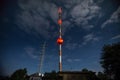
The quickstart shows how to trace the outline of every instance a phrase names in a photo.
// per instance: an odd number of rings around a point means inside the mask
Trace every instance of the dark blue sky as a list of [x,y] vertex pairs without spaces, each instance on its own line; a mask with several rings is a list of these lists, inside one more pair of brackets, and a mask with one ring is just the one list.
[[71,70],[80,70],[84,68],[86,68],[90,70],[98,72],[103,70],[100,64],[99,63],[103,45],[106,44],[110,44],[115,43],[120,41],[120,5],[119,1],[115,0],[97,0],[99,1],[93,0],[9,0],[3,0],[5,1],[1,1],[0,16],[0,50],[0,63],[1,70],[3,73],[1,74],[9,75],[15,71],[16,70],[22,68],[27,68],[29,74],[31,74],[38,71],[39,58],[40,52],[42,48],[43,43],[46,41],[47,45],[46,47],[45,56],[43,64],[43,68],[42,72],[48,72],[54,70],[58,71],[58,63],[59,59],[58,54],[58,46],[56,42],[56,41],[58,37],[58,29],[59,27],[57,23],[58,17],[58,15],[57,10],[59,6],[61,6],[63,10],[63,16],[62,14],[63,22],[62,28],[64,43],[62,47],[63,53],[63,69],[64,71]]

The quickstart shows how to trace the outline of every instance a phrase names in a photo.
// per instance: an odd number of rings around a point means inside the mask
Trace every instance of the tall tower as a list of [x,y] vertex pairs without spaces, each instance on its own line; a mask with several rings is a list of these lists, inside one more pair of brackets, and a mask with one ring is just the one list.
[[61,30],[62,24],[62,8],[60,6],[58,9],[59,20],[58,18],[59,31],[59,39],[58,37],[57,42],[59,45],[59,70],[61,73],[62,69],[62,46],[63,42],[62,35],[62,28]]
[[43,43],[45,44],[43,44],[40,56],[40,61],[39,68],[39,72],[38,72],[40,77],[41,75],[42,77],[42,67],[44,58],[46,45],[46,42]]

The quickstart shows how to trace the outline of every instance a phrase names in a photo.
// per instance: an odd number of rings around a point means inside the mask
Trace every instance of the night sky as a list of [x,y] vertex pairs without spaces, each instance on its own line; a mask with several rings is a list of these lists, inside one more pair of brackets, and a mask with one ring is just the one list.
[[102,47],[106,44],[110,44],[115,43],[120,41],[120,2],[117,0],[1,0],[0,3],[0,68],[2,73],[0,74],[8,75],[12,74],[15,70],[22,68],[27,68],[28,72],[29,75],[38,71],[40,53],[42,49],[42,46],[45,41],[47,42],[45,53],[43,65],[42,72],[49,72],[53,70],[59,71],[58,70],[58,64],[59,60],[58,51],[58,45],[56,41],[59,35],[58,31],[59,27],[57,23],[58,18],[58,14],[57,10],[59,6],[61,6],[63,11],[62,17],[63,21],[62,29],[63,35],[64,43],[62,47],[63,55],[62,54],[63,60],[63,70],[66,71],[79,71],[84,68],[97,72],[99,71],[103,71],[103,70],[99,62],[100,62],[101,53],[102,51]]

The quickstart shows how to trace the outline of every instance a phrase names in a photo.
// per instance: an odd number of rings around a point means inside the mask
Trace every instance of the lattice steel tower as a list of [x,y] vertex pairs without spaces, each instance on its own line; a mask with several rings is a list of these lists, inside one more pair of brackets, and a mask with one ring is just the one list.
[[45,41],[42,47],[42,50],[40,54],[40,60],[39,69],[39,73],[38,71],[40,77],[42,74],[42,67],[44,58],[46,45],[46,43]]

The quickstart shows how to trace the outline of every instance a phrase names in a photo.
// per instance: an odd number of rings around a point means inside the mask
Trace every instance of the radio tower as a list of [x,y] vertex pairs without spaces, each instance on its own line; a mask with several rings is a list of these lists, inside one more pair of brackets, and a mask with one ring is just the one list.
[[57,42],[59,45],[59,70],[61,73],[62,69],[62,46],[63,42],[62,35],[62,28],[61,30],[62,24],[62,8],[60,6],[58,9],[59,20],[58,18],[59,31],[59,39],[58,37]]
[[38,71],[39,74],[37,75],[42,76],[42,68],[44,57],[45,51],[46,43],[45,41],[42,47],[42,50],[40,56],[40,60],[39,69],[39,73]]

